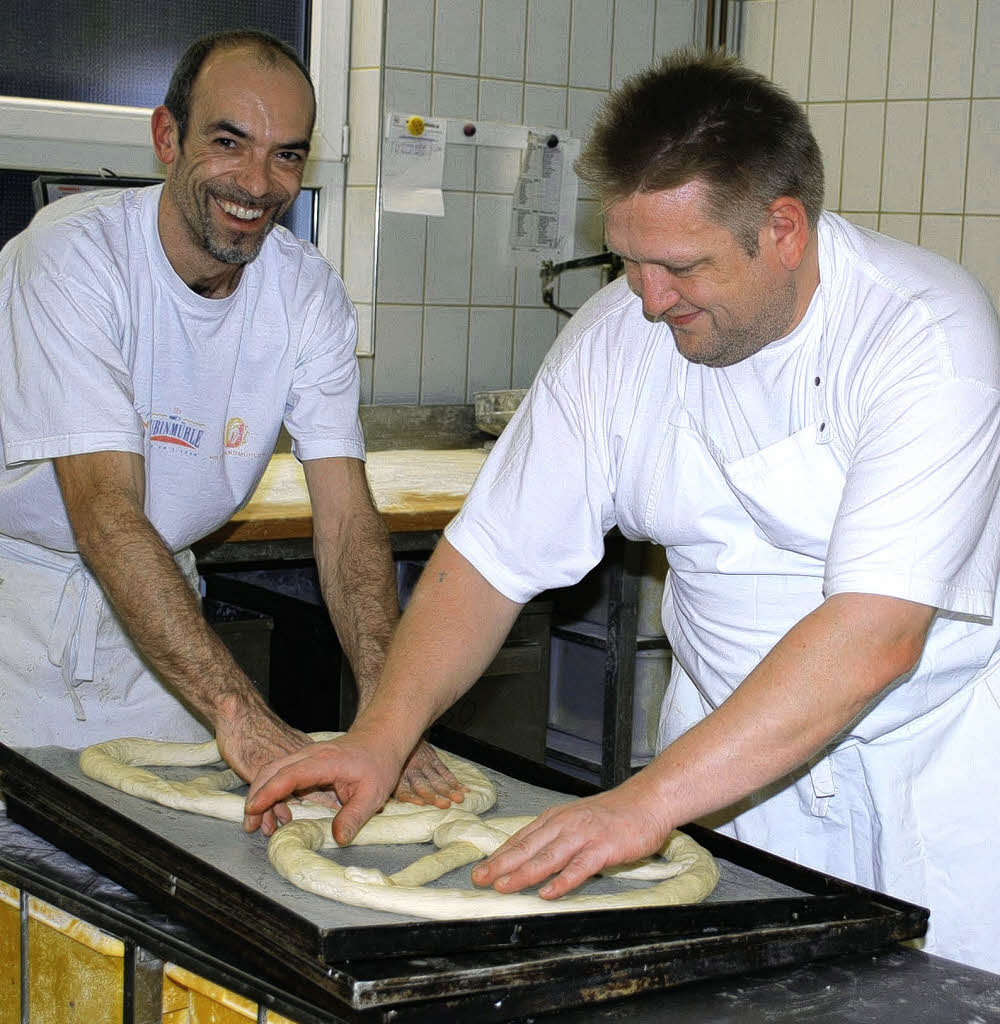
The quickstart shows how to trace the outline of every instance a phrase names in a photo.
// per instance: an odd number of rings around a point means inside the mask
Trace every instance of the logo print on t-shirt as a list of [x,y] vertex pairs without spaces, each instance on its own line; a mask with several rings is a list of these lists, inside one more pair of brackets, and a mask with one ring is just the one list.
[[176,414],[152,414],[149,424],[150,442],[164,442],[188,449],[199,449],[204,433],[203,426],[188,420]]
[[226,448],[231,449],[239,448],[247,442],[250,434],[250,430],[245,421],[238,417],[233,417],[228,420],[226,424],[224,436],[224,443]]

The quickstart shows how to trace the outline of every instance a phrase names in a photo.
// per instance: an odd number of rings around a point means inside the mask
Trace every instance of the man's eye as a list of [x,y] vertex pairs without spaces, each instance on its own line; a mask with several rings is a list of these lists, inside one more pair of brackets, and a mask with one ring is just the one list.
[[223,148],[235,148],[236,144],[235,140],[227,137],[223,137],[215,140],[218,145]]
[[278,154],[280,159],[286,162],[301,162],[303,158],[299,152],[293,151],[283,151]]

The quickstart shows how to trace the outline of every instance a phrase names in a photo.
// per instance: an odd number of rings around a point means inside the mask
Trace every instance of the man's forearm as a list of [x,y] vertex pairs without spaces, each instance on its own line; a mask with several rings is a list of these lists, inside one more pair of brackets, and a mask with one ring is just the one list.
[[178,694],[213,725],[248,706],[264,706],[255,689],[202,616],[194,594],[166,546],[142,511],[143,477],[141,459],[122,453],[96,453],[57,461],[57,468],[81,556],[94,574],[136,647],[158,676],[177,690]]
[[522,607],[494,589],[460,553],[442,538],[424,570],[394,636],[378,686],[354,725],[384,742],[393,741],[405,754],[431,723],[480,677],[502,644]]
[[336,539],[316,535],[314,542],[315,555],[323,594],[340,643],[352,667],[358,688],[359,708],[367,706],[383,668],[388,647],[399,616],[396,583],[388,532],[380,517],[373,509],[371,514],[359,514]]
[[833,597],[793,627],[721,706],[664,750],[644,771],[629,781],[646,797],[670,809],[674,826],[723,808],[789,774],[827,746],[895,680],[915,665],[935,609],[923,605],[870,595],[848,594]]

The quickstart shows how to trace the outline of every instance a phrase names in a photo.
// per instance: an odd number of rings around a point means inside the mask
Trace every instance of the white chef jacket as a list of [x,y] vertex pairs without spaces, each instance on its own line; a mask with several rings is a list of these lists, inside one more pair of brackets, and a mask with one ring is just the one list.
[[51,461],[58,456],[103,450],[132,451],[145,457],[145,513],[170,550],[177,553],[223,524],[250,498],[266,467],[283,421],[300,459],[365,455],[359,420],[355,311],[336,272],[315,248],[276,226],[230,296],[213,300],[195,294],[173,271],[160,242],[156,216],[162,185],[146,189],[85,194],[61,200],[0,252],[0,577],[7,653],[0,660],[0,740],[26,745],[56,741],[72,745],[123,734],[188,739],[205,733],[164,689],[142,675],[130,646],[92,577],[81,563]]
[[[604,534],[616,524],[627,537],[664,543],[670,566],[662,611],[676,666],[660,720],[661,748],[722,702],[792,625],[834,593],[863,592],[902,598],[939,607],[918,666],[895,685],[802,775],[755,797],[727,828],[735,835],[811,866],[932,906],[931,948],[998,970],[1000,961],[992,933],[1000,916],[1000,879],[982,867],[1000,818],[1000,764],[976,786],[976,809],[953,793],[969,759],[947,736],[1000,728],[1000,615],[996,606],[1000,553],[1000,331],[989,299],[970,275],[944,259],[823,214],[818,229],[820,286],[799,328],[733,368],[715,369],[689,363],[677,352],[666,324],[649,324],[623,280],[601,291],[574,317],[547,358],[526,400],[501,438],[447,537],[499,591],[517,602],[576,581],[601,559]],[[941,844],[949,827],[969,840],[961,864],[949,863],[944,881],[926,867],[955,855]],[[902,744],[907,755],[887,757]]]

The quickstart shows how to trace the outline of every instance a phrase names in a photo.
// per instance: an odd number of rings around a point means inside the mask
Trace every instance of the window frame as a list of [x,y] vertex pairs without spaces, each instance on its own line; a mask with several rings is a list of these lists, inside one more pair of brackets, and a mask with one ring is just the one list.
[[[151,108],[147,108],[0,96],[0,167],[12,170],[37,170],[41,172],[100,174],[103,167],[119,175],[163,179],[165,170],[155,157],[150,136]],[[317,116],[302,186],[318,190],[316,233],[318,247],[339,271],[341,264],[343,227],[350,22],[350,0],[312,0],[309,65],[317,96]]]

